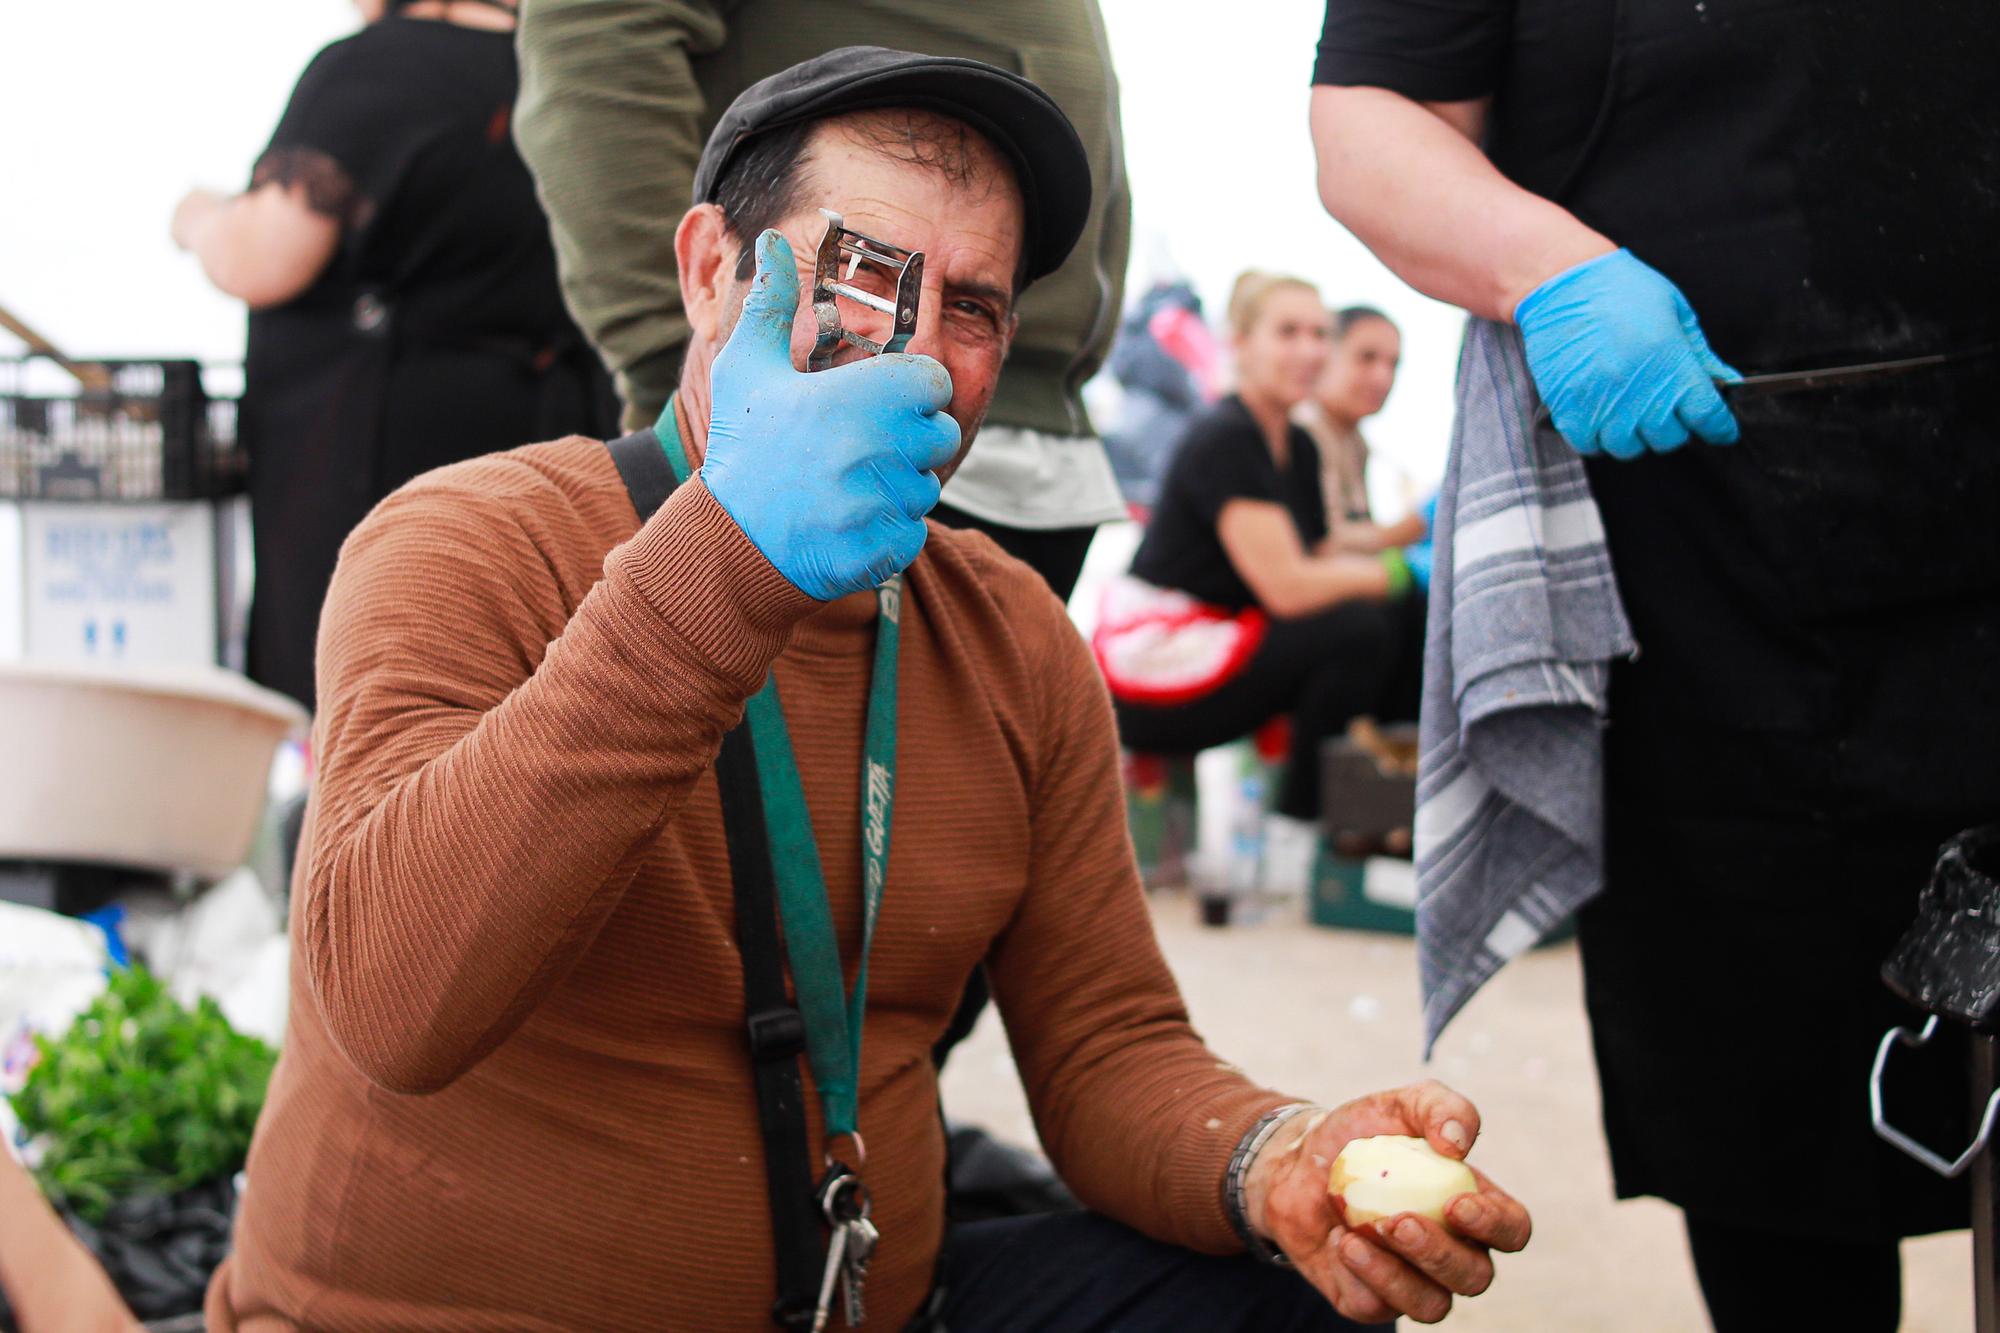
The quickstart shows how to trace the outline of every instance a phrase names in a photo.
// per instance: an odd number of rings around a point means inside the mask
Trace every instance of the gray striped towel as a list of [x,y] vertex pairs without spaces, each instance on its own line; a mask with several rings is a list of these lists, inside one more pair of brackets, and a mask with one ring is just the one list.
[[1615,584],[1600,517],[1579,458],[1551,427],[1534,423],[1538,400],[1516,328],[1475,318],[1469,322],[1458,371],[1456,423],[1438,510],[1423,693],[1415,841],[1420,977],[1425,1009],[1425,1052],[1474,992],[1508,960],[1536,943],[1600,890],[1603,876],[1602,727],[1610,662],[1636,649]]

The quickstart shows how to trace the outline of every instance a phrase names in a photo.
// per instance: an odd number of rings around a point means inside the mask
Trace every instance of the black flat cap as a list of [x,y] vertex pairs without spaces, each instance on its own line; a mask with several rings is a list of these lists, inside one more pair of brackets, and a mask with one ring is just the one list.
[[872,108],[917,107],[961,120],[984,134],[1009,157],[1015,167],[1025,203],[1025,276],[1030,282],[1055,270],[1069,254],[1088,221],[1092,193],[1088,158],[1074,127],[1055,101],[1035,84],[1006,70],[972,59],[930,56],[872,46],[851,46],[830,51],[765,78],[745,89],[727,108],[706,143],[694,177],[694,203],[714,202],[718,185],[743,144],[760,133],[801,122]]

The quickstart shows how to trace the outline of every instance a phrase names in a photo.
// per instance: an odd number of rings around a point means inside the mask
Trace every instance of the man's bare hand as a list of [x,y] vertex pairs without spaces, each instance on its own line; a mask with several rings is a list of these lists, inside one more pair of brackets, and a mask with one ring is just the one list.
[[1347,1228],[1327,1187],[1331,1163],[1350,1140],[1379,1135],[1421,1136],[1441,1153],[1462,1160],[1480,1131],[1479,1115],[1469,1100],[1434,1081],[1360,1098],[1333,1109],[1304,1112],[1279,1129],[1252,1164],[1245,1186],[1245,1210],[1255,1231],[1278,1247],[1344,1316],[1367,1324],[1405,1316],[1421,1323],[1436,1323],[1448,1314],[1455,1296],[1476,1296],[1491,1284],[1495,1271],[1490,1251],[1517,1252],[1528,1243],[1532,1226],[1526,1209],[1475,1169],[1479,1192],[1458,1196],[1447,1208],[1448,1226],[1409,1213],[1383,1219],[1371,1228]]

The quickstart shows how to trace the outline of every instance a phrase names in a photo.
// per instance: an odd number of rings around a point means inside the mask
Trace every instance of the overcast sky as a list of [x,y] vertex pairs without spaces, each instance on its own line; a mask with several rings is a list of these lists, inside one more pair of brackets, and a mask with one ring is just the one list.
[[[177,354],[226,361],[242,356],[242,308],[216,293],[167,239],[169,211],[190,184],[239,187],[308,58],[357,23],[348,0],[103,0],[82,4],[0,0],[0,123],[8,127],[0,178],[0,302],[76,355]],[[1428,483],[1443,464],[1459,315],[1406,289],[1320,209],[1305,117],[1310,67],[1324,0],[1102,0],[1118,67],[1135,214],[1132,290],[1165,271],[1189,276],[1218,315],[1235,273],[1248,265],[1294,272],[1316,281],[1330,302],[1379,304],[1405,326],[1406,374],[1371,435],[1378,449]]]

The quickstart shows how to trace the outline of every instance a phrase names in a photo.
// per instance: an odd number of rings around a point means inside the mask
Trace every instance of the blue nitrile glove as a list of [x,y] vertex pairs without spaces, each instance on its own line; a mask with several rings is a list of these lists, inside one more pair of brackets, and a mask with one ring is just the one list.
[[739,322],[711,370],[712,406],[701,477],[706,487],[764,556],[798,589],[823,602],[876,587],[914,561],[926,540],[923,518],[938,500],[941,485],[933,472],[953,459],[961,440],[958,425],[943,409],[952,396],[949,372],[926,355],[887,354],[809,374],[794,369],[790,343],[800,291],[793,251],[783,235],[767,229],[757,242],[757,270]]
[[1608,453],[1619,460],[1677,449],[1693,435],[1713,444],[1734,443],[1739,427],[1713,382],[1742,378],[1711,351],[1692,309],[1675,284],[1622,248],[1579,264],[1545,281],[1518,304],[1514,319],[1524,338],[1530,371],[1556,428],[1580,454]]
[[1425,534],[1424,539],[1401,548],[1402,556],[1411,576],[1414,587],[1428,596],[1434,560],[1433,536],[1441,493],[1435,492],[1415,511],[1424,524]]
[[1402,555],[1415,587],[1427,595],[1429,591],[1434,559],[1434,547],[1432,541],[1427,540],[1402,548]]

